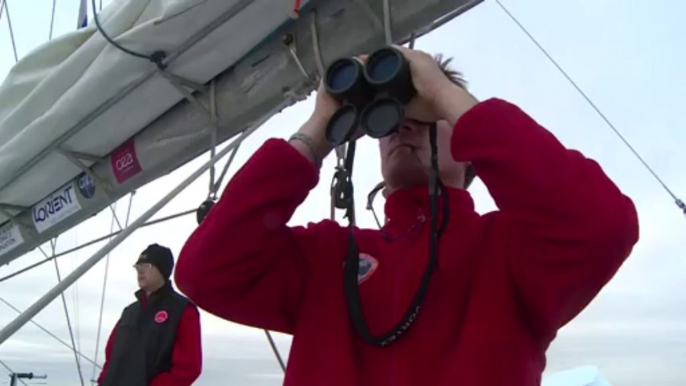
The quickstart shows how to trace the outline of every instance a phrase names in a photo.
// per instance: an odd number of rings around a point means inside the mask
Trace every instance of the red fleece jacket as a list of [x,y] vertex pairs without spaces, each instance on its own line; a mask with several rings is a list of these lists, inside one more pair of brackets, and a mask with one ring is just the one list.
[[[160,374],[152,380],[149,386],[190,386],[201,375],[202,361],[202,356],[199,313],[197,309],[194,305],[189,304],[184,310],[177,331],[177,335],[172,354],[172,367],[170,371]],[[98,378],[98,385],[102,384],[108,367],[108,363],[111,356],[112,347],[116,335],[117,325],[115,325],[109,337],[105,350],[105,362]],[[141,302],[145,303],[145,293],[141,298]]]
[[[175,282],[199,307],[233,322],[294,334],[285,382],[287,386],[329,385],[420,386],[439,385],[538,386],[545,363],[545,353],[557,330],[577,315],[615,274],[638,240],[638,222],[635,208],[595,163],[578,152],[565,149],[552,135],[514,105],[495,99],[478,104],[457,121],[451,141],[451,153],[457,161],[470,161],[496,201],[499,210],[482,216],[476,213],[470,195],[464,190],[449,190],[450,222],[440,244],[437,270],[432,277],[422,310],[414,325],[395,343],[385,348],[370,347],[358,337],[351,323],[343,289],[343,265],[347,251],[347,229],[330,220],[293,228],[285,225],[319,179],[314,166],[284,140],[268,140],[230,181],[221,199],[182,249],[177,266]],[[387,331],[401,318],[415,294],[428,260],[429,225],[428,220],[393,241],[385,241],[378,230],[356,230],[360,252],[374,258],[376,268],[359,284],[363,310],[373,335]],[[387,199],[385,210],[390,221],[383,228],[393,236],[404,233],[428,211],[426,188],[393,192]]]

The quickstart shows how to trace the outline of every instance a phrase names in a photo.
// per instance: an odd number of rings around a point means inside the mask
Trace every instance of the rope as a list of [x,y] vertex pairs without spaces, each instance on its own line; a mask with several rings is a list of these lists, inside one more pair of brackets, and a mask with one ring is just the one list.
[[416,33],[414,32],[412,32],[410,37],[409,46],[410,49],[414,49],[416,38]]
[[[218,121],[216,110],[216,89],[215,82],[213,79],[210,84],[210,128],[211,144],[210,159],[214,158],[216,153]],[[216,165],[212,165],[209,171],[210,173],[210,178],[208,199],[216,199],[216,193],[217,191],[215,181]]]
[[9,11],[8,4],[7,0],[4,0],[3,5],[4,9],[7,16],[9,30],[15,59],[15,63],[18,62],[18,58],[16,45],[12,26],[11,19]]
[[532,35],[504,5],[498,0],[494,0],[500,7],[527,36],[559,71],[605,122],[626,146],[652,175],[664,189],[674,200],[677,206],[686,214],[686,204],[674,194],[657,174],[647,163],[621,133],[582,90],[567,73],[552,57]]
[[109,208],[112,213],[113,219],[113,220],[117,225],[119,229],[119,230],[123,230],[123,228],[119,220],[115,210],[112,205],[109,205]]
[[384,19],[383,17],[384,25],[384,29],[386,45],[391,46],[393,43],[391,25],[390,0],[383,0],[383,5]]
[[166,57],[166,53],[163,51],[156,51],[149,55],[143,54],[126,48],[120,45],[110,38],[104,30],[100,23],[96,6],[96,0],[92,0],[92,5],[94,20],[99,31],[108,42],[118,49],[128,54],[139,58],[146,59],[156,64],[160,70],[166,67],[163,62]]
[[[30,322],[63,345],[71,350],[74,350],[74,348],[54,334],[33,320],[30,321]],[[4,299],[0,297],[0,301],[13,310],[19,314],[23,312]],[[91,363],[100,368],[100,366],[94,361],[77,350],[77,354],[87,361]]]
[[317,22],[317,13],[315,8],[311,13],[310,25],[310,29],[312,40],[313,49],[314,57],[317,67],[318,74],[320,79],[324,77],[325,73],[325,69],[324,62],[322,56],[319,41]]

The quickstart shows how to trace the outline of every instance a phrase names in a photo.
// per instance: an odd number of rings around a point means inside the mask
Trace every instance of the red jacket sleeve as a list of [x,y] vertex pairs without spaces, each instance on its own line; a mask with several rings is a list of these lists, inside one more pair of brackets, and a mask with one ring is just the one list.
[[202,365],[201,330],[198,310],[194,305],[190,305],[185,308],[177,330],[177,334],[172,353],[172,367],[170,371],[160,374],[152,380],[150,386],[190,386],[200,376]]
[[243,324],[292,334],[300,304],[307,268],[301,246],[311,242],[313,228],[290,228],[286,225],[294,212],[318,181],[318,173],[313,165],[284,140],[272,139],[266,142],[231,179],[218,202],[186,242],[178,258],[175,281],[179,289],[201,308],[217,316]]
[[97,381],[98,385],[101,385],[104,380],[104,377],[111,357],[112,347],[116,333],[117,327],[118,322],[113,328],[107,342],[105,349],[105,361],[103,365],[102,369]]
[[451,141],[451,151],[456,161],[471,161],[476,173],[487,187],[500,211],[494,215],[497,224],[501,224],[511,238],[508,242],[508,264],[516,292],[520,297],[537,333],[549,336],[578,314],[613,276],[630,253],[638,239],[639,229],[636,210],[631,200],[621,193],[596,162],[586,158],[579,152],[566,149],[556,138],[517,107],[501,100],[493,99],[478,104],[460,118],[455,127]]

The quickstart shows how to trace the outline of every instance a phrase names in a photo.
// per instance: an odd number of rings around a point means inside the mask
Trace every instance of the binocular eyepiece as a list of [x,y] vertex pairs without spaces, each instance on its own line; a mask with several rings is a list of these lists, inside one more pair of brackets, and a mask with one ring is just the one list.
[[409,103],[416,94],[412,81],[409,64],[401,52],[393,47],[386,47],[374,52],[364,65],[354,58],[340,58],[330,65],[326,73],[324,82],[326,90],[337,100],[342,103],[342,107],[331,117],[326,129],[326,138],[332,145],[337,146],[350,140],[360,125],[369,137],[381,138],[391,134],[399,128],[404,118],[403,105]]

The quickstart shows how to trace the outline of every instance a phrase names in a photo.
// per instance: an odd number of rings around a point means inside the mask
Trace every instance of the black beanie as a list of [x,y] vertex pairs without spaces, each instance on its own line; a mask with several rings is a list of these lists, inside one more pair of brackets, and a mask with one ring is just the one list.
[[172,253],[170,249],[156,244],[151,244],[142,252],[136,264],[149,263],[157,268],[160,272],[165,280],[168,281],[171,275],[174,265],[174,261]]

